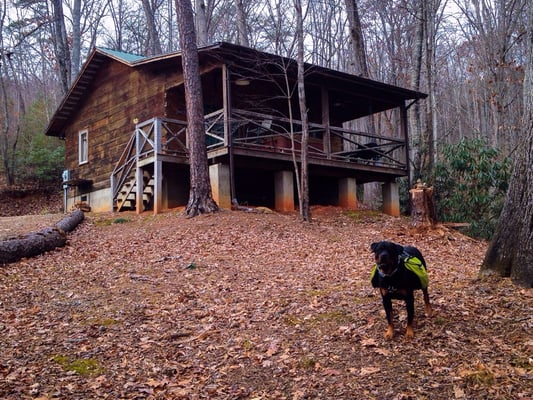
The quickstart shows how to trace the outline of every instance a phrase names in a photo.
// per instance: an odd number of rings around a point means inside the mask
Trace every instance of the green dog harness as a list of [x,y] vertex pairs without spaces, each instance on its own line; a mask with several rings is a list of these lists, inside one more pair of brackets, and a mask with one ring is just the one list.
[[[427,271],[423,264],[422,264],[421,260],[416,257],[407,255],[401,259],[406,269],[416,274],[420,281],[421,287],[423,289],[427,289],[429,281]],[[380,273],[378,269],[377,264],[375,264],[371,272],[371,281],[372,281],[376,273]],[[395,270],[392,274],[394,274]]]
[[403,261],[406,268],[416,274],[420,281],[422,290],[428,288],[428,280],[429,282],[427,271],[423,264],[422,264],[421,260],[416,257],[412,256],[407,256]]

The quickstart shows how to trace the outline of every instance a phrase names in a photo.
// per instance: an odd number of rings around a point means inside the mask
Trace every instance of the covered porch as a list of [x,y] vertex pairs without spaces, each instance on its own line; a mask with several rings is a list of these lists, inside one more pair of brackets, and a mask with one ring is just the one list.
[[[294,165],[300,163],[302,131],[297,93],[296,63],[292,60],[223,42],[209,51],[200,53],[206,143],[214,198],[222,208],[230,208],[233,202],[270,206],[282,211],[294,210],[295,204]],[[396,178],[408,176],[408,108],[425,94],[316,66],[306,65],[305,88],[309,126],[308,154],[311,201],[357,208],[356,184],[379,182],[383,184],[383,205],[385,213],[399,214],[399,199]],[[111,177],[113,211],[129,207],[139,212],[150,208],[155,212],[177,203],[168,192],[179,185],[181,198],[188,192],[188,145],[186,135],[186,108],[183,81],[166,87],[164,95],[165,114],[136,124],[132,138]],[[172,68],[174,59],[163,59],[157,68]],[[121,200],[124,183],[129,180],[131,184],[125,197]],[[145,187],[154,193],[149,197]]]

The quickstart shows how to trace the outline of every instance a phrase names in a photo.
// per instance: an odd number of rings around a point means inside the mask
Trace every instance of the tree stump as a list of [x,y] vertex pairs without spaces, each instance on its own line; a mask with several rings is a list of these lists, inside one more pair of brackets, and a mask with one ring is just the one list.
[[64,218],[53,227],[46,228],[36,232],[32,232],[23,237],[6,240],[0,242],[0,265],[16,262],[22,258],[32,257],[65,245],[67,238],[65,233],[71,231],[84,219],[84,215],[81,210],[77,210]]
[[428,187],[418,181],[414,188],[409,191],[410,195],[411,209],[411,224],[415,227],[431,227],[435,225],[437,221],[434,199],[434,192],[433,187]]

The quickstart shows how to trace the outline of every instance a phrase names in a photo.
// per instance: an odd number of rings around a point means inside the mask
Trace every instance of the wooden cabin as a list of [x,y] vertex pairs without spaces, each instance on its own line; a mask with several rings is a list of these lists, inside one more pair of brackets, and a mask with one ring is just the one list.
[[[50,121],[46,134],[64,139],[66,148],[64,182],[66,210],[81,204],[95,211],[150,210],[157,213],[165,209],[186,205],[189,193],[189,174],[184,87],[180,51],[153,57],[144,57],[97,48],[92,51],[77,78]],[[267,206],[280,211],[294,210],[297,203],[294,168],[294,158],[298,162],[300,154],[301,127],[296,85],[296,66],[294,60],[227,43],[218,43],[199,49],[199,56],[205,115],[205,133],[213,197],[222,208],[230,208],[233,203]],[[408,175],[407,109],[425,94],[313,65],[306,65],[305,86],[310,126],[309,155],[310,203],[357,208],[356,183],[383,182],[383,212],[399,215],[398,178]],[[363,130],[353,126],[370,126]]]

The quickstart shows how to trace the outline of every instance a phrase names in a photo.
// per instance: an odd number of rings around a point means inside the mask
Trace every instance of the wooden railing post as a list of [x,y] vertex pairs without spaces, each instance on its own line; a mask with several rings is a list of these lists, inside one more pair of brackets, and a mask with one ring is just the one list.
[[323,146],[325,155],[327,159],[331,159],[331,139],[330,126],[329,103],[329,95],[328,91],[326,87],[322,86],[321,89],[321,98],[322,118],[321,122],[325,129],[323,135]]
[[136,213],[138,214],[142,213],[143,209],[143,193],[144,189],[143,184],[143,176],[142,169],[140,165],[140,156],[142,149],[141,139],[142,134],[142,130],[137,126],[136,127],[136,171],[135,175],[136,179]]
[[161,117],[160,119],[159,117],[154,119],[154,177],[153,175],[154,182],[154,196],[153,211],[154,215],[160,213],[162,208],[161,204],[162,202],[162,163],[160,155],[161,155],[162,125]]

